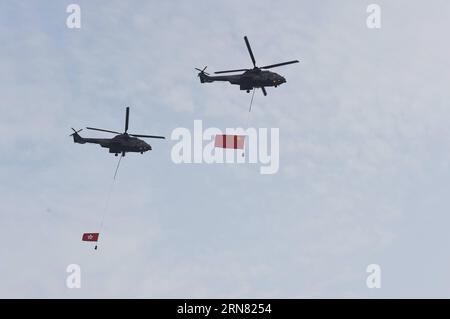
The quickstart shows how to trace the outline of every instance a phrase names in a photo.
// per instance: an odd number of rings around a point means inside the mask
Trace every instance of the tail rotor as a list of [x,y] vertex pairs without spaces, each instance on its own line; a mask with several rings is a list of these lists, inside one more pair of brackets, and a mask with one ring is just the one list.
[[73,133],[68,136],[72,136],[75,144],[76,143],[82,144],[86,143],[85,141],[78,133],[82,131],[83,129],[78,130],[78,131],[73,128],[72,129],[74,133]]
[[78,131],[73,128],[70,128],[75,132],[69,135],[70,136],[79,135],[77,134],[83,130],[83,129],[78,130]]
[[202,83],[207,82],[211,82],[211,80],[209,80],[209,73],[208,73],[204,71],[208,68],[207,67],[206,65],[203,69],[197,68],[194,69],[198,71],[199,71],[198,76],[200,78],[200,82]]
[[207,67],[206,65],[203,69],[197,68],[194,69],[200,72],[199,73],[198,76],[205,75],[209,76],[209,73],[208,73],[204,71],[208,68]]

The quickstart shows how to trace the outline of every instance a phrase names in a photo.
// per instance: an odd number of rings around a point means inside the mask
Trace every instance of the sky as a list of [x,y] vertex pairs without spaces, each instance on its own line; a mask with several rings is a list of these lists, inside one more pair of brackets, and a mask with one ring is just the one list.
[[[0,95],[1,99],[0,134],[0,298],[450,298],[450,214],[450,89],[450,49],[445,32],[450,28],[450,2],[442,0],[346,1],[158,1],[1,1],[0,6]],[[248,124],[256,128],[278,128],[280,133],[280,166],[277,174],[261,175],[259,164],[174,164],[170,154],[176,140],[149,140],[154,150],[144,154],[128,154],[122,161],[117,180],[112,183],[117,158],[98,146],[73,144],[70,129],[92,126],[121,131],[126,105],[131,107],[130,132],[170,136],[174,129],[182,127],[193,130],[194,120],[202,120],[204,127],[230,128],[246,126],[250,95],[227,83],[200,83],[194,68],[208,66],[208,71],[250,67],[251,62],[242,37],[247,34],[259,66],[298,58],[301,63],[275,69],[288,80],[281,87],[268,89],[267,98],[257,90]],[[81,7],[81,29],[68,29],[66,7],[73,2]],[[369,29],[366,24],[368,4],[375,3],[381,7],[381,29]],[[81,266],[81,289],[71,289],[66,286],[68,264]],[[366,267],[372,263],[381,267],[381,288],[368,289]],[[98,231],[103,219],[98,251],[81,240],[82,233]],[[104,137],[108,134],[83,130],[80,135]]]

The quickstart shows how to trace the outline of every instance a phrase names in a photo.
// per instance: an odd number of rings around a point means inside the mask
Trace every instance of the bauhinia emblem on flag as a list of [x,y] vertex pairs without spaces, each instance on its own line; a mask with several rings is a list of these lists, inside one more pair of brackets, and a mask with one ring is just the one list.
[[244,149],[244,147],[245,135],[216,135],[215,138],[215,147],[223,148],[240,149]]
[[86,241],[97,242],[99,237],[99,233],[84,233],[82,237],[82,241]]

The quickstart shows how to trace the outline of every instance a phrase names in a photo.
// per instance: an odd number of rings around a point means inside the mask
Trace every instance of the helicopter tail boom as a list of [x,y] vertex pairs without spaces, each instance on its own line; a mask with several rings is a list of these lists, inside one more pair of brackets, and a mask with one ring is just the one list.
[[74,143],[85,144],[86,142],[83,137],[82,137],[78,134],[81,130],[76,131],[76,130],[72,128],[73,131],[75,132],[70,135],[73,137]]
[[203,69],[197,68],[194,69],[198,71],[199,71],[198,76],[200,78],[200,82],[202,83],[209,82],[213,82],[212,78],[208,75],[210,74],[204,71],[208,68],[207,67],[206,65]]
[[[216,76],[210,76],[209,73],[205,72],[205,71],[207,67],[206,66],[202,69],[198,68],[194,68],[198,71],[199,71],[198,76],[200,78],[200,82],[203,83],[209,83],[217,81],[220,81],[229,82],[233,84],[239,84],[240,82],[241,75],[236,75]],[[244,70],[234,70],[237,71],[246,71]]]
[[205,74],[199,74],[201,84],[202,83],[209,83],[217,81],[228,82],[232,83],[233,84],[240,84],[240,79],[241,79],[240,75],[236,75],[216,76],[209,76]]
[[212,82],[213,82],[213,81],[210,76],[209,76],[203,72],[199,73],[200,82],[202,83],[209,82],[207,83]]

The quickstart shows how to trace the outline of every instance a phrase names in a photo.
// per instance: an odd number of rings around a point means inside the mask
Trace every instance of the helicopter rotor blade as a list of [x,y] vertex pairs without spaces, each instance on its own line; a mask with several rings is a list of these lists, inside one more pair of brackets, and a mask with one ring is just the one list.
[[254,56],[249,42],[247,36],[244,36],[244,39],[248,50],[253,63],[253,65],[256,69],[256,61]]
[[223,71],[213,72],[216,74],[229,73],[236,72],[240,72],[247,71],[250,69],[238,69],[234,70],[229,70]]
[[263,91],[264,96],[267,96],[267,92],[265,88],[266,87],[261,87],[262,93]]
[[291,64],[300,62],[297,60],[292,60],[294,61],[290,61],[276,64],[264,66],[259,68],[263,69],[267,69],[281,66]]
[[146,135],[136,134],[128,134],[131,136],[136,137],[151,138],[161,139],[165,139],[165,137],[163,136]]
[[70,128],[75,132],[71,134],[68,136],[72,136],[82,131],[84,129],[76,130],[74,128]]
[[86,129],[99,131],[111,133],[116,134],[122,134],[119,132],[109,130],[94,128],[90,127],[86,127]]
[[126,108],[126,112],[125,127],[125,134],[128,130],[129,118],[129,107]]

